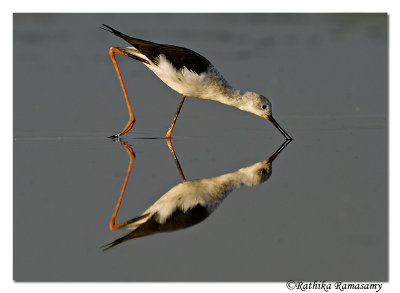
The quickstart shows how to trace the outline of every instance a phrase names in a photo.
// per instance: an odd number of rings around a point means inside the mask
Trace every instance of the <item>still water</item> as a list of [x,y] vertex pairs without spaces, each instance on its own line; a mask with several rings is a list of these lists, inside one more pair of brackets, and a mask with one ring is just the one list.
[[[14,35],[14,279],[18,281],[268,281],[311,280],[386,281],[388,277],[388,22],[386,14],[14,14]],[[280,132],[264,119],[215,102],[188,98],[183,106],[170,142],[163,139],[180,99],[179,95],[162,83],[143,65],[123,56],[116,56],[137,118],[133,130],[119,141],[107,139],[126,123],[128,115],[119,82],[108,54],[109,46],[125,46],[124,41],[98,28],[103,22],[135,37],[191,48],[209,59],[234,87],[258,92],[270,98],[276,119],[294,140],[286,145]],[[162,228],[149,221],[135,233],[123,228],[133,228],[138,217],[168,192],[172,193],[182,187],[186,196],[165,203],[204,201],[209,203],[210,209],[192,209],[190,214],[175,214]]]

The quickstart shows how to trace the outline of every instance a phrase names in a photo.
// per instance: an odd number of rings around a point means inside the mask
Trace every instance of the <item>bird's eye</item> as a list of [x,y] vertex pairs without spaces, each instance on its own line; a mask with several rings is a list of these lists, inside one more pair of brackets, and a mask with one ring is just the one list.
[[264,105],[263,104],[262,109],[266,109],[266,107],[268,106]]

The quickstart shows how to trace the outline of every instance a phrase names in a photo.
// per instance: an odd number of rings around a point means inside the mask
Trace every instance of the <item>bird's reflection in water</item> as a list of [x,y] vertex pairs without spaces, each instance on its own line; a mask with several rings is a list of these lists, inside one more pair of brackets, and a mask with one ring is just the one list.
[[123,228],[131,231],[130,233],[104,246],[104,250],[111,248],[127,240],[161,232],[169,232],[185,228],[191,226],[200,222],[209,216],[227,195],[234,190],[242,186],[253,186],[264,182],[271,176],[272,168],[272,162],[287,145],[291,141],[285,141],[278,149],[275,153],[265,160],[237,170],[233,172],[210,178],[191,180],[185,180],[184,176],[170,141],[166,140],[170,149],[180,174],[183,182],[173,187],[138,217],[115,225],[115,219],[119,209],[129,176],[135,156],[133,150],[130,145],[125,142],[121,143],[130,156],[130,161],[127,173],[119,199],[110,222],[110,230]]

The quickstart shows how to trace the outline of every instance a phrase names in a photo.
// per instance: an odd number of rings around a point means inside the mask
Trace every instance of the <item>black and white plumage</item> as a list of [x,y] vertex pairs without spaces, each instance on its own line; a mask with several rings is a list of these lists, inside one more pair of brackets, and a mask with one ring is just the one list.
[[[272,104],[267,98],[257,93],[251,92],[245,92],[235,89],[229,84],[212,64],[204,57],[196,52],[186,48],[170,45],[160,44],[131,37],[120,32],[106,25],[103,29],[112,33],[128,42],[132,46],[128,47],[113,47],[116,53],[120,53],[128,56],[141,62],[149,68],[158,77],[166,84],[184,97],[188,96],[196,98],[214,100],[240,109],[262,117],[272,122],[279,130],[284,135],[287,140],[291,140],[291,138],[276,121],[272,115]],[[176,118],[175,116],[170,128],[169,136]],[[175,115],[178,115],[183,99]],[[120,78],[122,85],[122,78]]]
[[128,240],[163,232],[170,232],[186,228],[199,223],[208,217],[232,191],[243,186],[253,186],[264,182],[272,175],[272,163],[283,150],[291,141],[286,140],[269,158],[246,167],[241,168],[235,171],[214,177],[185,181],[173,187],[155,202],[139,216],[123,223],[118,229],[126,229],[131,231],[128,234],[102,247],[106,250]]

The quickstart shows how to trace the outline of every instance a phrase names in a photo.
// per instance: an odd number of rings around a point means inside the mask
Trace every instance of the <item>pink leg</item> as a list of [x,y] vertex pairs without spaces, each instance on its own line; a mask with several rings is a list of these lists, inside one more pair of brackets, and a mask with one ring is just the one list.
[[131,130],[135,121],[135,119],[126,90],[124,84],[120,71],[115,58],[114,54],[117,53],[124,55],[129,56],[129,55],[114,47],[111,47],[109,52],[110,56],[115,68],[122,87],[126,102],[129,113],[130,118],[128,122],[124,128],[121,132],[117,134],[112,136],[113,137],[117,137],[126,133],[130,130]]
[[170,126],[168,131],[165,137],[166,139],[170,139],[171,137],[172,131],[174,127],[175,123],[180,112],[182,106],[185,99],[185,97],[183,94],[182,97],[177,109]]

